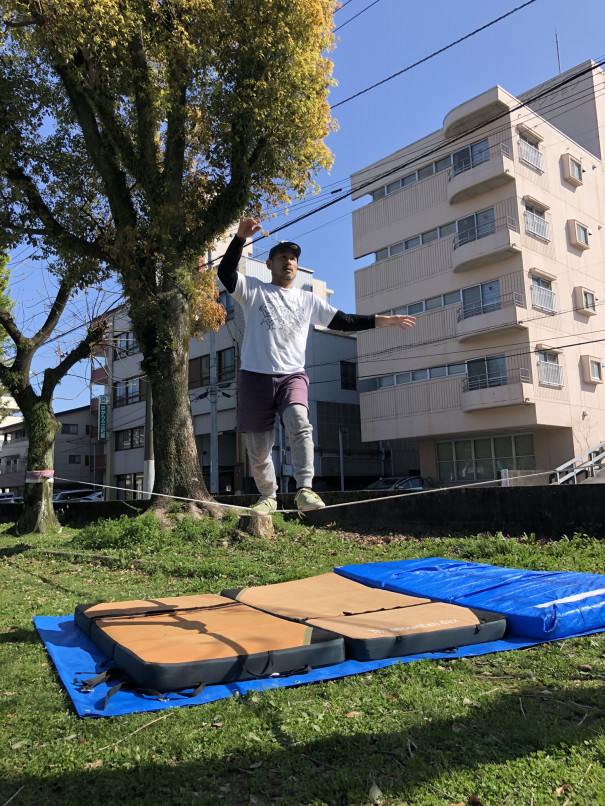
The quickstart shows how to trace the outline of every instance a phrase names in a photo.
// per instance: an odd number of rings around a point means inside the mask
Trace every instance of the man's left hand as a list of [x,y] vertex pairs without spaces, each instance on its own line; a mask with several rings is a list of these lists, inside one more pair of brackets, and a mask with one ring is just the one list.
[[376,315],[375,320],[375,325],[377,328],[382,327],[392,327],[399,328],[403,330],[415,326],[415,317],[407,315]]

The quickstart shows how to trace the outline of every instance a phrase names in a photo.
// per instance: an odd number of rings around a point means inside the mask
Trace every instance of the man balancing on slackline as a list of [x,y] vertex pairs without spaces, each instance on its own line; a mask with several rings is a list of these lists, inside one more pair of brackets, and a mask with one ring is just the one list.
[[290,443],[294,476],[297,484],[296,502],[298,510],[302,512],[323,508],[325,504],[312,489],[314,470],[314,450],[311,425],[308,416],[308,378],[304,370],[305,351],[310,323],[338,331],[352,332],[381,327],[409,328],[415,324],[415,318],[407,315],[365,315],[345,314],[322,300],[314,294],[294,287],[301,249],[295,242],[281,242],[271,248],[266,264],[271,273],[271,283],[238,273],[237,267],[246,240],[261,229],[260,219],[241,218],[237,232],[218,266],[218,276],[225,288],[244,309],[245,329],[241,354],[241,367],[238,377],[238,413],[237,432],[244,432],[253,476],[261,496],[251,510],[259,514],[269,514],[277,510],[277,485],[272,456],[275,414],[279,413]]

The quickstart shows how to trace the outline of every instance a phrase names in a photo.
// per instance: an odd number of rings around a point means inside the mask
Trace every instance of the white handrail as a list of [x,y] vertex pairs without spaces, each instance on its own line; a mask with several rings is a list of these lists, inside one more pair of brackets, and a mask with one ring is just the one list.
[[[595,469],[600,471],[601,465],[605,460],[605,441],[604,441],[580,455],[556,468],[554,472],[557,484],[562,484],[573,478],[573,484],[578,484],[577,475],[581,472],[586,472],[588,476],[595,477]],[[575,465],[579,462],[581,464]]]

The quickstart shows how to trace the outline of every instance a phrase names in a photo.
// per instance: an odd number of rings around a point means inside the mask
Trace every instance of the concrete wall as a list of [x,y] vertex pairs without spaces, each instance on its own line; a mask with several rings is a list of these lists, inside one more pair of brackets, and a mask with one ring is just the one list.
[[[342,507],[308,513],[304,518],[304,524],[371,533],[381,532],[438,536],[457,533],[469,536],[485,532],[517,536],[534,533],[538,537],[553,538],[585,532],[593,536],[605,533],[605,499],[601,484],[574,486],[551,485],[501,488],[442,489],[427,493],[397,497],[397,493],[345,492],[327,492],[321,494],[327,504],[344,503]],[[95,521],[100,518],[116,518],[123,514],[131,516],[148,508],[149,502],[75,502],[56,506],[61,522],[76,526]],[[18,516],[21,504],[0,504],[0,522],[14,522]],[[249,507],[256,501],[256,495],[242,496],[217,496],[216,501]],[[294,509],[294,495],[278,495],[280,509]],[[354,500],[364,501],[378,499],[353,506],[346,504]],[[287,518],[299,518],[296,513]]]

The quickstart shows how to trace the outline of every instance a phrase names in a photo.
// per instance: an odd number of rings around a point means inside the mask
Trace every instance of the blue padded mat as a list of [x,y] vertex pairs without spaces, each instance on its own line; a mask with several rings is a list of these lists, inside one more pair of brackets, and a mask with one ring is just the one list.
[[430,558],[343,566],[335,568],[336,573],[366,585],[405,594],[423,596],[458,605],[488,610],[505,615],[507,619],[507,634],[542,640],[555,640],[586,632],[605,630],[605,575],[574,572],[531,571],[432,557]]

